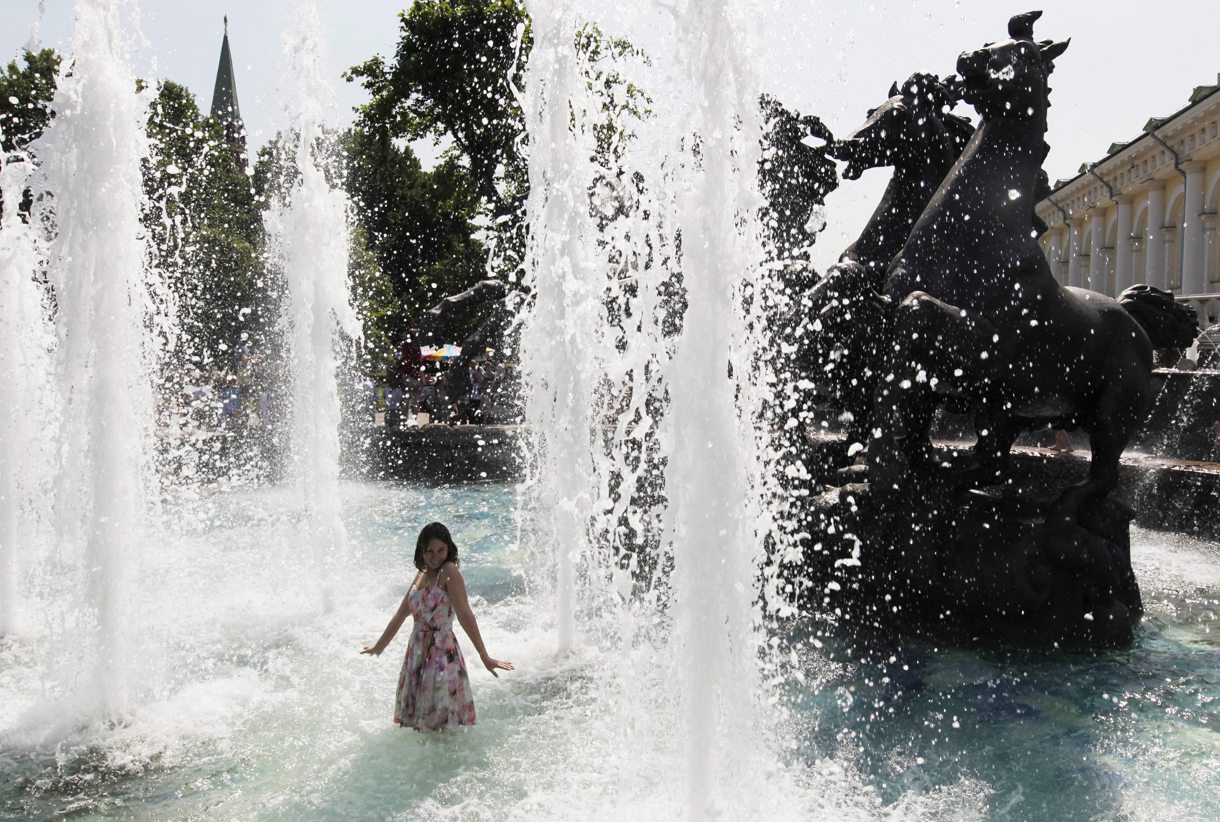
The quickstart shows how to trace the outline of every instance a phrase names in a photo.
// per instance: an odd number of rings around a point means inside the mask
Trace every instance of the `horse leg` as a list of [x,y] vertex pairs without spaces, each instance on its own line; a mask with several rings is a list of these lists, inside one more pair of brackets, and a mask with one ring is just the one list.
[[[842,409],[850,418],[847,423],[847,445],[850,460],[859,449],[868,446],[872,425],[873,399],[884,354],[876,337],[858,330],[850,344],[851,354],[844,363],[845,367],[839,377],[839,393]],[[874,305],[864,318],[863,328],[884,328],[889,319],[880,307]]]
[[913,292],[895,308],[891,326],[892,347],[873,394],[874,432],[869,449],[870,467],[886,488],[897,485],[905,475],[913,458],[929,459],[932,452],[928,432],[936,404],[933,389],[938,381],[950,383],[976,383],[984,376],[983,353],[991,346],[995,331],[991,325],[977,317],[967,316],[958,308],[921,292]]
[[823,279],[801,297],[798,310],[807,313],[794,342],[798,360],[806,378],[818,387],[831,406],[845,413],[843,419],[847,424],[847,438],[841,447],[828,449],[828,468],[841,468],[850,464],[854,456],[853,445],[867,443],[872,405],[872,388],[878,361],[877,338],[883,336],[888,320],[888,301],[873,290],[868,270],[857,262],[833,266]]
[[975,426],[978,438],[974,447],[975,465],[964,480],[968,483],[990,484],[1001,480],[1008,472],[1011,461],[1011,449],[1022,428],[1021,422],[1014,417],[982,413],[975,416]]
[[1087,428],[1090,435],[1091,459],[1088,478],[1064,490],[1056,507],[1058,513],[1065,518],[1075,519],[1082,505],[1106,496],[1118,484],[1120,458],[1138,424],[1144,419],[1151,401],[1151,390],[1146,379],[1140,384],[1116,385],[1105,390]]

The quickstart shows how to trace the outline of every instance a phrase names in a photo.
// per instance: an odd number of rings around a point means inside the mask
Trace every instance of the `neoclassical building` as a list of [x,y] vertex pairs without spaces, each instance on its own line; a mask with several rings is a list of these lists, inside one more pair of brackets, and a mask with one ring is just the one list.
[[1220,103],[1220,76],[1217,85],[1196,87],[1187,105],[1170,116],[1150,119],[1141,134],[1128,142],[1111,144],[1107,156],[1094,163],[1085,163],[1076,177],[1056,182],[1051,194],[1037,204],[1036,213],[1049,227],[1039,240],[1057,278],[1064,285],[1084,287],[1114,296],[1132,284],[1145,283],[1172,291],[1179,301],[1195,306],[1202,325],[1220,320]]

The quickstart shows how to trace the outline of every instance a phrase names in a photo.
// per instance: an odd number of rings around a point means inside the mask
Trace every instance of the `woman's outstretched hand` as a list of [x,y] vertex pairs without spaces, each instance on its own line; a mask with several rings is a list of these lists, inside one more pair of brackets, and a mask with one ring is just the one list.
[[487,670],[494,676],[498,678],[497,670],[503,670],[510,671],[514,670],[514,666],[511,662],[499,660],[486,656],[481,659]]
[[382,652],[382,650],[377,648],[374,646],[365,646],[360,653],[363,654],[369,654],[379,656]]

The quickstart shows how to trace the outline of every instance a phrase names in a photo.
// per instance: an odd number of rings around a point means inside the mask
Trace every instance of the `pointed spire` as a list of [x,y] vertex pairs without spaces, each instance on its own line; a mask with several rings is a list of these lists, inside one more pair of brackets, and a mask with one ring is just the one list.
[[239,123],[241,118],[236,88],[234,72],[228,36],[227,14],[224,18],[224,34],[211,107],[210,115],[220,120],[227,125]]

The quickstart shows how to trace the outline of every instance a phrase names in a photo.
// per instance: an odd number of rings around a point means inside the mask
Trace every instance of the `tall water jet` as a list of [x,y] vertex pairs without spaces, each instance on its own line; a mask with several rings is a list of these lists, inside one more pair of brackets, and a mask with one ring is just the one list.
[[149,307],[141,216],[143,196],[140,162],[147,156],[143,107],[122,47],[118,0],[81,0],[77,4],[71,71],[64,71],[53,106],[58,115],[34,149],[42,163],[35,191],[36,209],[49,226],[48,273],[54,295],[57,336],[56,391],[63,410],[57,433],[58,473],[54,497],[59,550],[74,565],[85,606],[59,640],[73,643],[81,636],[94,638],[79,654],[74,688],[112,718],[123,716],[128,703],[128,651],[131,586],[144,530],[147,434],[153,417],[143,329]]
[[721,782],[716,776],[731,774],[756,728],[752,712],[757,674],[751,608],[762,544],[751,517],[751,433],[742,424],[738,398],[748,396],[749,342],[742,305],[745,277],[762,261],[753,216],[761,203],[755,181],[761,129],[756,117],[759,92],[741,48],[750,39],[734,2],[690,2],[676,21],[682,62],[695,98],[687,123],[699,150],[686,165],[689,177],[677,203],[677,227],[681,230],[687,310],[670,371],[667,538],[674,543],[675,629],[685,664],[689,808],[713,809]]
[[[762,555],[759,459],[750,423],[757,411],[747,330],[756,307],[745,287],[763,258],[754,219],[761,201],[755,180],[759,148],[758,92],[741,45],[750,40],[732,3],[692,3],[673,11],[676,43],[663,57],[677,61],[647,79],[672,86],[673,95],[630,129],[617,122],[611,132],[640,131],[639,146],[628,140],[599,154],[585,133],[624,105],[603,106],[591,98],[595,71],[573,35],[583,23],[571,4],[529,4],[536,38],[527,78],[531,184],[527,280],[535,299],[522,336],[522,357],[533,392],[526,403],[537,464],[534,490],[557,553],[560,642],[570,636],[574,605],[624,604],[609,642],[623,642],[630,658],[635,630],[666,649],[615,685],[625,695],[656,675],[668,695],[646,694],[655,723],[684,747],[673,770],[685,785],[679,805],[699,817],[738,804],[725,790],[728,775],[751,769],[768,756],[759,716],[754,600]],[[650,534],[648,518],[659,515],[664,531]],[[591,590],[582,593],[575,571],[583,571]]]
[[323,30],[314,4],[303,0],[295,6],[296,28],[288,35],[285,50],[291,82],[289,143],[293,154],[278,204],[264,215],[276,261],[284,274],[288,289],[289,356],[294,380],[292,453],[308,517],[309,542],[322,586],[323,608],[332,608],[331,579],[336,559],[346,551],[347,537],[340,513],[338,492],[341,406],[337,379],[336,332],[340,331],[352,338],[360,337],[360,324],[351,305],[348,284],[349,231],[346,193],[326,179],[333,157],[333,143],[324,130],[326,102],[333,97],[325,69]]
[[20,572],[19,546],[31,544],[36,524],[33,514],[47,478],[46,437],[40,426],[47,419],[48,375],[51,370],[53,341],[44,300],[45,293],[36,279],[39,268],[38,237],[32,225],[19,210],[32,169],[30,158],[20,152],[10,157],[0,155],[0,638],[18,630],[17,605]]
[[555,551],[558,639],[561,649],[571,649],[575,640],[576,568],[579,557],[590,554],[589,518],[597,493],[594,465],[596,388],[599,369],[594,351],[600,332],[599,285],[606,277],[587,256],[592,237],[589,216],[589,180],[586,163],[574,164],[572,159],[590,156],[582,119],[572,125],[573,111],[578,119],[585,109],[576,102],[582,90],[573,43],[578,24],[571,3],[528,3],[537,39],[528,67],[526,117],[531,129],[529,220],[532,226],[526,264],[535,298],[530,318],[523,331],[521,343],[525,380],[534,388],[525,398],[525,422],[536,438],[534,476],[528,486],[535,498],[537,518],[533,525],[559,548]]

